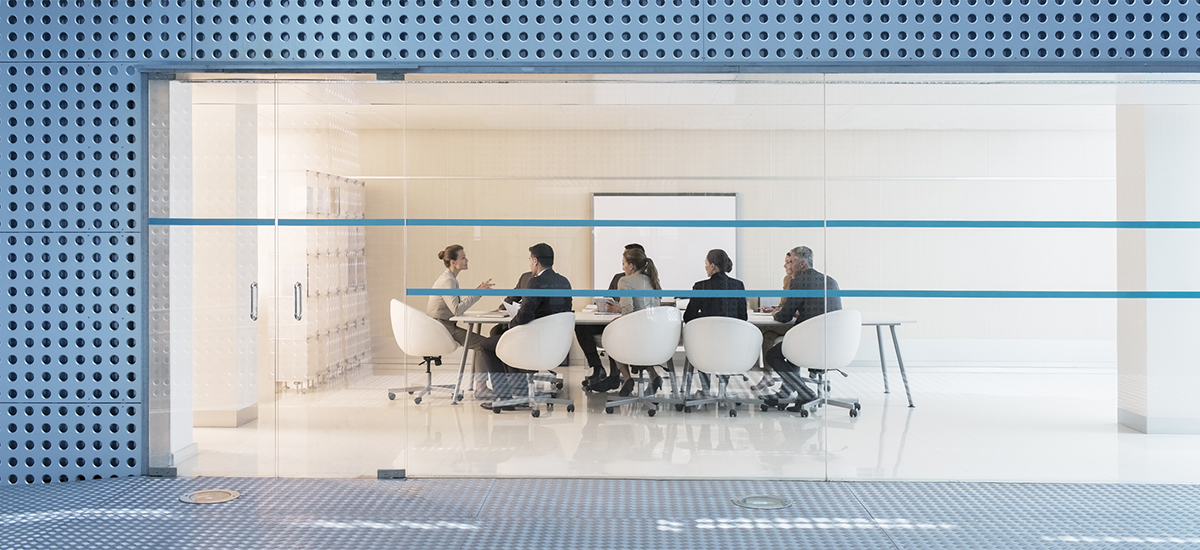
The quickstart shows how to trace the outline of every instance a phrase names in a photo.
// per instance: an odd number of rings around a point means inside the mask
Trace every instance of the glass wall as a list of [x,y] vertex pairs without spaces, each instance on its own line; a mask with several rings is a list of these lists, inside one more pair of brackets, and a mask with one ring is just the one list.
[[[1200,116],[1185,100],[1197,84],[1188,78],[1125,80],[1112,76],[670,75],[497,77],[411,74],[406,81],[276,79],[234,82],[205,79],[173,83],[190,109],[191,167],[172,177],[172,203],[190,195],[194,210],[172,209],[172,278],[194,285],[172,307],[172,348],[207,349],[199,325],[175,331],[175,310],[192,322],[239,327],[239,373],[227,376],[193,356],[175,359],[191,365],[193,418],[208,417],[206,388],[239,389],[232,425],[210,426],[193,419],[194,454],[179,453],[180,473],[223,475],[358,476],[403,469],[410,476],[733,477],[741,478],[1182,481],[1190,475],[1179,457],[1200,455],[1197,435],[1172,439],[1173,452],[1162,452],[1163,433],[1186,433],[1200,414],[1167,389],[1198,383],[1173,335],[1189,326],[1196,287],[1175,262],[1196,238],[1200,215],[1190,205],[1185,147],[1200,140],[1185,122]],[[682,313],[690,300],[732,298],[810,316],[826,301],[861,314],[842,337],[843,314],[808,321],[820,345],[783,345],[790,324],[756,312],[745,315],[755,336],[746,365],[729,358],[727,391],[731,403],[695,404],[721,390],[684,374],[689,352],[683,341],[641,340],[638,351],[665,345],[671,366],[630,370],[658,402],[621,403],[621,385],[593,392],[586,342],[610,323],[633,325],[637,316],[595,315],[605,298]],[[573,402],[512,408],[491,395],[514,391],[487,368],[504,335],[503,301],[531,268],[530,247],[539,242],[554,249],[553,268],[572,288],[531,293],[552,301],[570,297],[579,331],[561,365],[535,384],[537,394]],[[624,244],[640,243],[657,268],[661,289],[608,288],[615,274],[625,275]],[[441,351],[419,326],[449,303],[478,299],[434,330],[456,325],[474,351]],[[744,290],[704,291],[709,248],[724,249]],[[790,394],[795,383],[836,401],[820,406],[777,408],[772,397]],[[606,376],[633,336],[597,338]],[[777,374],[761,366],[777,337],[787,361]],[[255,326],[237,309],[252,302],[251,281],[264,304]],[[817,347],[831,363],[824,379],[808,368]],[[735,348],[737,328],[725,327],[707,338]],[[228,304],[205,297],[205,287],[229,286]],[[453,244],[466,259],[448,265],[437,255]],[[540,340],[519,362],[555,347]],[[205,316],[197,304],[222,308],[224,317]],[[253,400],[258,418],[242,423],[246,407]],[[632,334],[650,337],[653,321]],[[228,204],[229,213],[199,207]],[[236,270],[208,258],[234,260]],[[805,282],[784,286],[792,273]]]

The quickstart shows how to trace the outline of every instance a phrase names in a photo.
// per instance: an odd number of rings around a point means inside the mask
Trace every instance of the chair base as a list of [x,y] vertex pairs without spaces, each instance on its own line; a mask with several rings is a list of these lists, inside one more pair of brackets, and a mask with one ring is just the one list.
[[667,373],[670,389],[666,396],[650,395],[644,395],[648,382],[645,376],[645,368],[639,373],[636,386],[636,395],[625,397],[606,396],[605,413],[612,414],[616,407],[629,404],[646,404],[651,406],[648,412],[649,416],[655,416],[660,406],[674,404],[682,409],[685,399],[680,391],[674,368],[673,360],[669,360],[663,365],[654,365],[664,367]]
[[574,401],[570,399],[558,398],[557,393],[543,392],[537,391],[536,384],[540,381],[547,381],[555,385],[557,389],[561,389],[562,385],[561,379],[552,373],[541,374],[531,372],[526,374],[528,393],[524,396],[505,399],[498,399],[492,402],[492,411],[498,415],[504,407],[509,407],[523,405],[531,407],[531,415],[536,418],[541,416],[541,405],[545,404],[547,410],[552,410],[554,404],[567,404],[567,412],[570,413],[575,411]]
[[455,384],[433,384],[432,380],[431,365],[435,362],[440,365],[441,363],[441,357],[425,357],[422,362],[426,368],[426,384],[422,386],[413,386],[401,388],[390,388],[387,390],[389,400],[394,400],[397,395],[405,392],[411,395],[416,394],[414,401],[416,404],[420,404],[424,396],[432,394],[436,392],[446,392],[452,396],[452,403],[457,403],[463,399],[463,395],[457,391],[459,385]]
[[[829,385],[827,378],[827,370],[817,369],[809,369],[810,378],[817,386],[817,398],[797,406],[800,417],[806,417],[816,409],[827,405],[839,407],[848,409],[851,417],[857,417],[861,406],[857,398],[849,397],[843,397],[833,398],[828,395]],[[789,404],[796,404],[797,400],[793,399],[785,402]],[[846,376],[844,372],[834,369]],[[781,400],[780,405],[786,404]]]
[[715,396],[696,399],[684,398],[684,404],[683,411],[688,414],[696,407],[714,403],[719,411],[723,406],[729,410],[729,416],[733,417],[737,417],[737,407],[749,401],[756,401],[753,399],[732,398],[728,393],[728,387],[729,375],[718,375],[718,394]]

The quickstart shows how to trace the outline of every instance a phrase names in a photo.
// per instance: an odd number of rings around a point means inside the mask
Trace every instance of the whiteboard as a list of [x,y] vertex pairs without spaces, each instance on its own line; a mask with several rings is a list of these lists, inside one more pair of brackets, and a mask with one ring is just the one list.
[[[621,271],[621,256],[627,243],[641,243],[659,271],[660,281],[664,290],[690,290],[695,282],[709,278],[704,270],[704,259],[709,250],[717,248],[724,249],[737,266],[737,233],[734,227],[593,227],[593,284],[596,289],[606,289],[613,275]],[[598,193],[593,195],[593,220],[737,220],[737,194],[634,194]]]

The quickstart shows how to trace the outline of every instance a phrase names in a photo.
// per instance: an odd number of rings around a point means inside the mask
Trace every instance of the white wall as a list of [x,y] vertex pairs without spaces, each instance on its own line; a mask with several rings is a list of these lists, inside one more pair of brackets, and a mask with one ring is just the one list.
[[[460,130],[358,131],[362,177],[398,177],[368,181],[368,218],[589,218],[592,192],[737,192],[743,219],[1112,220],[1115,212],[1114,131],[1110,128],[1096,131],[518,131]],[[779,288],[785,250],[802,243],[815,249],[817,266],[849,289],[1016,290],[1115,290],[1111,256],[1117,234],[1111,230],[816,229],[740,229],[735,271],[751,290]],[[901,330],[908,365],[1111,365],[1115,360],[1115,304],[1106,300],[906,299],[846,299],[846,307],[905,314],[919,321]],[[408,287],[428,287],[443,269],[435,254],[451,242],[466,246],[472,268],[459,278],[465,288],[491,277],[498,287],[511,287],[526,268],[526,247],[542,240],[557,251],[558,269],[578,287],[591,287],[591,237],[587,228],[372,228],[367,231],[371,304],[384,304]],[[371,311],[377,362],[396,357],[383,305]],[[877,361],[873,338],[864,340],[861,363]],[[413,297],[408,303],[424,309],[425,297]],[[484,299],[479,307],[495,306],[495,299]]]

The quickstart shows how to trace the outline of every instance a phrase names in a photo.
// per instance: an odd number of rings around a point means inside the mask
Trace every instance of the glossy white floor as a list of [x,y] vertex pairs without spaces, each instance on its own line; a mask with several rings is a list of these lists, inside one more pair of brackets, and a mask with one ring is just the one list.
[[[842,408],[802,418],[793,413],[744,408],[736,419],[710,408],[687,414],[666,409],[651,419],[644,408],[624,407],[605,415],[602,396],[578,391],[582,367],[564,368],[569,392],[579,402],[577,411],[569,414],[561,407],[536,419],[523,410],[498,414],[480,408],[469,392],[464,403],[452,406],[443,394],[416,405],[405,394],[389,402],[385,388],[404,385],[404,375],[359,374],[331,387],[304,394],[282,395],[276,404],[260,407],[260,420],[236,429],[195,429],[200,454],[178,465],[180,475],[342,477],[375,476],[377,469],[404,468],[410,476],[449,476],[953,480],[1200,483],[1200,436],[1147,436],[1116,424],[1116,373],[1108,370],[1023,370],[955,371],[943,369],[914,369],[909,372],[916,408],[908,408],[898,374],[891,375],[892,394],[884,394],[878,370],[854,370],[851,377],[834,379],[834,394],[860,397],[862,416],[852,420]],[[449,371],[435,378],[451,379]]]

